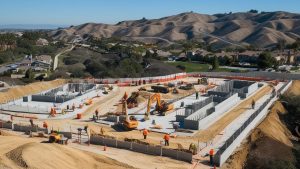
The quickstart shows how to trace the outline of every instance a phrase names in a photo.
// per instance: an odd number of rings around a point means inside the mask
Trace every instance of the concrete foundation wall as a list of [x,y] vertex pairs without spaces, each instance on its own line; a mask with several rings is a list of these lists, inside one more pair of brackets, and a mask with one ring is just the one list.
[[199,121],[199,125],[198,129],[205,129],[212,125],[212,124],[218,120],[229,110],[237,104],[240,100],[237,93],[236,93],[221,103],[215,106],[215,112],[214,112],[208,116]]
[[131,143],[129,142],[123,141],[119,141],[118,139],[117,144],[118,148],[127,149],[128,150],[129,149],[133,149],[131,147]]
[[141,153],[159,156],[164,156],[173,158],[179,160],[189,162],[193,161],[192,160],[192,153],[183,152],[175,150],[163,148],[160,146],[153,146],[135,143],[123,141],[118,141],[114,139],[102,138],[104,137],[98,136],[91,136],[90,139],[90,144],[103,145],[130,150]]
[[148,146],[146,145],[136,143],[132,143],[132,151],[143,153],[147,153],[148,149]]
[[243,130],[240,134],[225,151],[221,154],[216,154],[215,159],[214,159],[217,164],[221,166],[230,156],[246,137],[250,134],[251,130],[255,128],[256,126],[260,124],[263,119],[267,116],[269,110],[268,110],[276,99],[277,98],[273,98],[267,105],[253,121]]
[[72,133],[70,132],[61,132],[60,130],[59,134],[63,134],[64,136],[65,137],[69,139],[72,139]]
[[0,128],[10,129],[14,128],[13,127],[12,123],[0,121]]

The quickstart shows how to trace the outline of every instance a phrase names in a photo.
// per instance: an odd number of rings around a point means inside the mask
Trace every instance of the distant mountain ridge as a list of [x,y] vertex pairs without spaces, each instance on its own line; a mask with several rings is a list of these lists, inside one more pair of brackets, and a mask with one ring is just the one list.
[[298,38],[300,38],[300,14],[279,11],[277,12],[249,13],[251,12],[243,13],[219,14],[212,15],[200,14],[191,12],[165,17],[158,19],[153,19],[149,20],[145,19],[120,22],[114,25],[98,23],[88,23],[64,29],[59,29],[51,32],[50,34],[56,39],[68,41],[72,40],[78,35],[83,37],[87,36],[102,37],[110,37],[114,36],[121,37],[157,37],[172,41],[191,39],[202,39],[208,43],[212,44],[221,45],[226,41],[238,44],[249,45],[253,45],[257,47],[270,47],[275,45],[279,42],[283,40],[287,43],[293,43]]

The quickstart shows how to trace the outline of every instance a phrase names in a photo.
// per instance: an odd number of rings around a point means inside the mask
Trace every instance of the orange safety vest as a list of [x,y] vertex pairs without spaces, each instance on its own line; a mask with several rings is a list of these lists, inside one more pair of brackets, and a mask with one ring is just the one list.
[[45,122],[44,121],[43,126],[44,128],[48,128],[48,124]]
[[214,155],[214,150],[212,148],[209,152],[209,155],[212,156]]
[[148,130],[143,130],[143,135],[148,135],[149,131],[148,133]]
[[170,140],[170,135],[166,134],[164,137],[164,140],[168,140],[166,141]]

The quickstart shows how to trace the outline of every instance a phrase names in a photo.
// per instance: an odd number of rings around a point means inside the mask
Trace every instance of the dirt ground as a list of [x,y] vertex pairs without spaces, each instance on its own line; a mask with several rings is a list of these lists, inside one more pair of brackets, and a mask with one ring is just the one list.
[[210,141],[222,131],[223,131],[226,126],[227,126],[242,113],[247,109],[249,108],[254,98],[255,101],[260,99],[263,96],[272,91],[272,87],[270,86],[265,86],[262,88],[256,93],[252,96],[248,98],[241,103],[236,107],[229,112],[219,120],[212,125],[207,129],[205,130],[201,130],[194,136],[197,137],[200,141],[205,142]]
[[24,96],[37,93],[53,88],[60,86],[66,83],[66,81],[61,79],[56,80],[47,82],[38,82],[23,86],[18,86],[8,89],[8,91],[4,92],[0,92],[0,103],[5,103],[12,100],[23,97]]
[[[280,102],[277,101],[273,106],[270,112],[266,118],[252,133],[247,139],[240,147],[234,155],[232,155],[222,167],[222,169],[242,169],[263,168],[267,166],[271,167],[269,162],[280,162],[284,161],[289,162],[282,165],[289,168],[288,163],[292,164],[295,162],[295,158],[293,154],[293,144],[291,140],[292,134],[281,120],[280,116],[288,113]],[[288,90],[287,93],[296,95],[300,95],[300,81],[294,81],[292,85]]]
[[43,169],[52,168],[71,168],[69,169],[78,168],[78,169],[85,168],[106,168],[110,169],[119,168],[125,169],[126,168],[134,168],[128,165],[109,158],[102,155],[95,155],[97,154],[82,151],[69,147],[56,144],[41,143],[36,139],[24,138],[16,136],[0,136],[0,168],[45,168]]

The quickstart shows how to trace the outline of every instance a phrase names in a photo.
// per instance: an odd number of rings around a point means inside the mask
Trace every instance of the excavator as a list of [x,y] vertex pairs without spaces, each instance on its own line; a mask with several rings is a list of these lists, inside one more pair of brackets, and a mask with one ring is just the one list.
[[138,126],[138,122],[134,116],[130,116],[130,118],[127,111],[127,104],[126,100],[123,101],[122,110],[125,115],[125,119],[122,124],[123,124],[124,128],[127,130],[132,130],[137,128]]
[[147,110],[145,116],[146,116],[145,119],[149,118],[150,111],[151,105],[155,100],[157,102],[155,110],[161,115],[165,116],[167,111],[173,110],[174,109],[174,105],[166,102],[166,101],[161,100],[161,95],[158,93],[153,94],[155,95],[149,96],[149,98],[147,106]]

